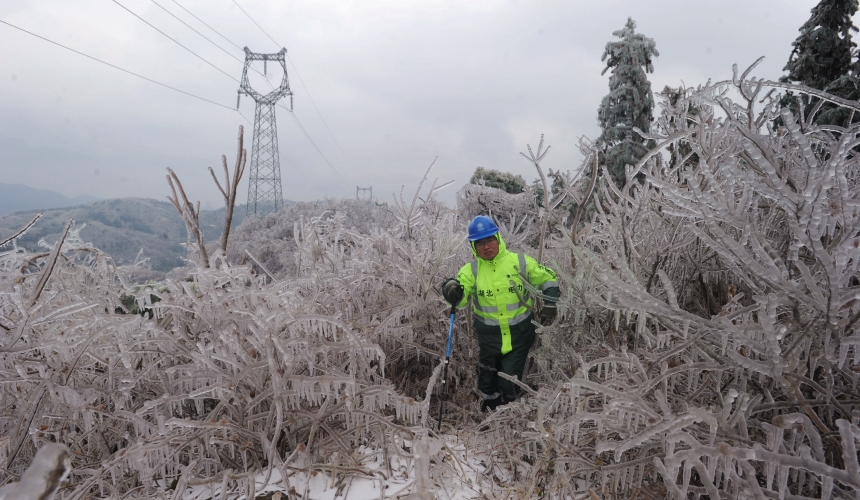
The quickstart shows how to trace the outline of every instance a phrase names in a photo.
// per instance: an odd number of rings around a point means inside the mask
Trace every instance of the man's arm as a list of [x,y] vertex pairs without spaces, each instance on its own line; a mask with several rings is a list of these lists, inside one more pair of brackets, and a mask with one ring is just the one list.
[[545,297],[540,313],[541,323],[546,325],[553,321],[557,314],[556,301],[548,298],[559,299],[561,294],[556,273],[551,268],[544,266],[538,264],[536,260],[527,255],[525,255],[529,282],[535,287],[538,288]]
[[475,278],[472,273],[471,264],[469,262],[460,268],[457,276],[457,280],[463,288],[463,297],[456,307],[461,308],[467,304],[469,297],[475,292]]
[[536,260],[526,254],[527,278],[532,285],[540,290],[543,295],[555,298],[559,298],[561,294],[556,273],[551,268],[538,264]]

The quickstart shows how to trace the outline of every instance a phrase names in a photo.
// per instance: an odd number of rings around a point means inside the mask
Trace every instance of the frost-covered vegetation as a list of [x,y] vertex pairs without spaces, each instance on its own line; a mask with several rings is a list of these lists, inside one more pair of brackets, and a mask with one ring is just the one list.
[[[826,101],[855,113],[860,107],[817,90],[748,78],[746,73],[728,81],[676,92],[661,99],[661,112],[648,137],[658,145],[627,173],[627,184],[618,189],[602,164],[596,177],[590,149],[579,177],[557,176],[552,202],[539,209],[528,193],[513,195],[479,184],[462,188],[456,211],[435,200],[436,187],[422,183],[413,196],[398,194],[390,205],[340,201],[296,205],[264,219],[247,221],[232,234],[228,249],[210,248],[207,268],[199,258],[174,279],[149,286],[133,286],[105,253],[84,243],[72,226],[40,254],[15,248],[15,235],[4,236],[0,264],[0,461],[3,483],[17,481],[39,447],[54,442],[68,446],[73,468],[59,498],[194,498],[250,498],[274,485],[292,498],[305,498],[312,487],[347,498],[354,480],[379,481],[378,496],[410,493],[413,498],[454,497],[455,490],[493,498],[856,498],[860,488],[857,442],[860,438],[860,161],[860,126],[816,125],[814,114],[793,115],[771,90],[788,88],[813,104]],[[540,329],[523,389],[530,395],[491,414],[479,414],[475,385],[477,351],[467,310],[457,315],[448,400],[441,433],[434,432],[447,316],[437,285],[471,255],[463,240],[465,222],[478,212],[497,217],[511,249],[541,256],[559,272],[563,292],[558,320]],[[408,487],[387,493],[381,485],[401,477]],[[561,207],[565,198],[585,208],[573,217]]]
[[607,64],[602,73],[612,69],[609,84],[610,92],[603,98],[598,110],[598,120],[603,133],[596,140],[606,168],[619,188],[625,183],[625,166],[637,163],[653,145],[636,130],[648,133],[653,119],[654,100],[647,74],[654,72],[653,61],[659,54],[654,40],[641,34],[635,32],[636,24],[632,18],[628,18],[624,28],[613,33],[619,40],[614,40],[607,43],[602,59]]

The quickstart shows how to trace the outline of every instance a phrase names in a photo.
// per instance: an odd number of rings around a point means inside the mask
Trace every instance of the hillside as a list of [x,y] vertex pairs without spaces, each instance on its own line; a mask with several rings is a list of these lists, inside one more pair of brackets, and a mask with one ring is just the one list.
[[0,183],[0,215],[21,211],[29,211],[50,208],[62,208],[71,207],[100,200],[99,198],[87,195],[70,198],[53,191],[33,188],[25,185]]
[[[17,243],[31,251],[36,250],[41,239],[53,243],[58,237],[66,221],[71,218],[75,220],[76,228],[85,225],[81,232],[82,238],[110,254],[119,265],[132,264],[138,253],[142,249],[142,257],[149,258],[149,267],[159,276],[175,267],[184,265],[186,232],[183,222],[172,205],[168,202],[139,198],[127,198],[99,201],[73,207],[44,210],[42,219],[26,234]],[[207,241],[216,245],[223,229],[224,209],[201,212],[201,221]],[[24,225],[37,211],[26,211],[0,216],[0,237],[8,234]],[[233,223],[233,227],[239,226],[245,215],[245,206],[236,207]]]

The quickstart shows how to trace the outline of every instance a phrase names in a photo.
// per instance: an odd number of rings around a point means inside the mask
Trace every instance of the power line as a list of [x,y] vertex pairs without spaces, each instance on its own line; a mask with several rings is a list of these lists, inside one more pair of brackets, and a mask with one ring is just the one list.
[[212,67],[224,74],[229,78],[237,82],[240,81],[233,77],[190,49],[168,35],[121,4],[116,0],[112,0],[112,1],[137,18],[169,39]]
[[189,14],[211,30],[220,36],[241,51],[243,49],[229,39],[213,28],[176,1],[177,0],[172,0],[174,3],[184,10]]
[[[324,190],[318,185],[305,175],[302,170],[298,168],[292,167],[292,169],[300,174],[309,183],[318,190],[325,195],[326,191]],[[284,160],[286,163],[292,166],[290,161],[285,157]]]
[[[246,121],[253,126],[253,124],[241,111],[190,93],[162,83],[112,64],[46,38],[12,24],[0,19],[1,23],[35,37],[70,51],[87,58],[123,72],[150,82],[166,88],[226,109],[237,112]],[[294,169],[320,192],[325,193],[323,189],[309,178],[299,169]],[[314,142],[308,137],[312,144]],[[305,129],[300,125],[303,131]]]
[[[343,156],[352,167],[351,162],[343,150],[327,123],[317,106],[299,73],[295,65],[287,53],[287,59],[290,63],[296,76],[309,98],[318,115]],[[234,0],[231,1],[277,46],[280,47],[282,46],[276,41]],[[305,133],[310,140],[310,137],[305,130]],[[314,143],[314,147],[319,151],[319,150]],[[326,162],[331,166],[331,165],[326,158]],[[342,178],[339,172],[335,171]],[[304,127],[301,128],[304,132]]]
[[100,63],[129,74],[158,85],[186,95],[215,105],[235,112],[233,108],[190,93],[165,84],[125,69],[99,59],[46,38],[4,21],[0,20],[1,23],[21,31],[35,37],[65,49]]
[[258,27],[277,47],[283,47],[271,37],[253,18],[235,1],[237,0],[232,0],[235,5]]
[[253,122],[252,122],[242,113],[237,108],[236,110],[253,128]]
[[[283,105],[279,103],[278,104],[278,105],[289,112],[303,133],[312,145],[322,157],[324,160],[328,165],[338,176],[343,181],[343,177],[338,170],[334,168],[334,167],[325,156],[307,131],[293,111]],[[235,46],[238,47],[238,45],[237,45],[228,39],[223,35],[222,35],[212,28],[207,24],[201,20],[187,9],[174,0],[172,0],[184,10],[197,19],[202,23],[217,33],[223,38]],[[241,10],[247,17],[262,31],[277,45],[277,42],[276,42],[267,34],[259,24],[258,24],[248,15],[246,11],[243,10],[239,4],[235,2],[235,0],[232,2]],[[290,61],[293,66],[293,69],[296,71],[296,75],[298,76],[298,74],[297,70],[295,70],[295,65]],[[305,86],[304,86],[303,82],[301,82],[301,78],[299,77],[300,82],[302,83],[303,89],[304,87],[306,92],[307,90]],[[267,79],[266,82],[271,87],[273,87],[271,83]],[[158,4],[154,1],[156,0],[152,0],[157,6]],[[328,130],[328,127],[326,123],[326,127]],[[329,132],[331,135],[331,132],[329,128]],[[310,93],[308,92],[309,97],[310,97]],[[316,106],[314,103],[314,107],[316,108]],[[319,113],[319,111],[317,108],[317,112]],[[320,113],[320,117],[322,118],[322,116]],[[324,118],[323,121],[325,123]],[[334,138],[333,133],[332,136]],[[337,143],[336,138],[335,141]],[[339,143],[338,146],[340,148]],[[196,30],[193,31],[197,32]],[[312,98],[311,101],[313,102]],[[161,7],[160,4],[159,7]],[[187,23],[186,26],[188,26]],[[342,149],[341,152],[343,152]],[[117,0],[112,0],[115,1]]]
[[305,136],[321,156],[323,159],[336,175],[340,178],[341,182],[345,180],[338,170],[331,164],[322,152],[305,128],[293,111],[285,107],[285,106],[278,104],[282,107],[288,111]]
[[154,0],[151,0],[152,2],[171,16],[190,29],[231,57],[244,65],[244,61],[241,60],[198,31],[186,23],[164,7]]
[[[342,183],[344,179],[341,173],[333,166],[312,138],[301,122],[292,110],[279,103],[277,105],[288,111],[302,132],[317,152],[318,152],[325,162],[340,179]],[[292,66],[303,87],[307,93],[316,110],[344,157],[346,156],[321,114],[298,73],[293,62],[290,60]],[[177,5],[220,36],[238,48],[236,44],[207,24],[176,1],[172,0]],[[278,46],[277,42],[234,0],[233,3],[267,36]],[[273,87],[270,81],[266,80],[267,85]]]
[[[219,49],[240,63],[244,64],[243,60],[238,58],[216,43],[198,31],[161,5],[154,0],[150,0],[156,5],[178,21],[187,27]],[[265,78],[265,75],[255,68],[252,67],[251,69]],[[186,9],[177,3],[182,8],[201,22],[201,20],[192,14]]]
[[[278,105],[289,112],[291,117],[294,119],[302,132],[314,148],[320,155],[326,163],[339,178],[343,183],[344,179],[342,175],[331,163],[323,153],[293,111],[278,102]],[[177,5],[197,19],[202,23],[217,33],[223,38],[235,46],[238,47],[237,45],[210,27],[187,9],[174,0],[173,0]],[[265,31],[261,26],[254,21],[240,5],[233,0],[233,2],[247,17],[277,45],[277,43]],[[149,23],[132,12],[130,10],[126,9],[136,17],[172,40],[190,52],[190,49],[187,49],[186,47],[167,35],[163,32]],[[215,67],[212,63],[210,63],[204,59],[200,56],[191,52],[197,57],[202,59],[212,66]],[[299,77],[301,83],[306,92],[307,90],[303,83]],[[113,1],[122,7],[125,8],[115,0],[111,0]],[[290,61],[291,65],[293,65],[293,69],[295,70],[295,65]],[[267,83],[272,87],[271,83],[266,80]],[[190,26],[183,22],[187,26],[193,30]],[[225,72],[216,67],[220,71],[223,73]],[[239,81],[232,77],[231,78],[238,82]],[[246,117],[245,120],[250,122]],[[296,71],[297,77],[298,75],[297,69]],[[194,31],[200,34],[195,29]],[[154,0],[152,1],[158,5]],[[314,105],[315,109],[316,107],[315,103]],[[318,108],[317,110],[318,114],[319,112]],[[321,119],[322,117],[321,113],[320,115]],[[327,123],[326,128],[328,129]],[[330,128],[329,133],[331,134]],[[164,8],[159,5],[159,7]],[[308,94],[310,98],[310,94],[308,93]],[[341,150],[342,154],[344,152]],[[325,123],[324,118],[323,121]],[[333,133],[332,136],[334,138]],[[335,141],[337,143],[336,138]],[[338,146],[340,148],[339,143]]]
[[303,88],[307,94],[318,115],[319,115],[324,125],[334,141],[341,153],[353,169],[352,163],[345,153],[337,140],[317,106],[309,91],[305,85],[295,65],[287,53],[287,59],[290,63]]

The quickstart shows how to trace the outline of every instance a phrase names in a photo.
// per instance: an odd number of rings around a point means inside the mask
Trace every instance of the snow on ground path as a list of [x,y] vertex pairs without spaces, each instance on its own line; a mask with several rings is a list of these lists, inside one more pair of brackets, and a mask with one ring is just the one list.
[[[426,438],[416,443],[416,454],[409,458],[397,455],[389,457],[390,473],[383,460],[381,451],[361,447],[355,451],[362,468],[369,471],[373,476],[333,470],[331,466],[309,472],[307,467],[290,467],[291,473],[286,482],[278,469],[272,469],[267,482],[268,469],[257,473],[255,495],[256,500],[268,500],[276,498],[275,492],[283,493],[282,500],[300,498],[304,500],[370,500],[403,498],[461,500],[485,498],[499,492],[499,488],[487,473],[486,458],[469,452],[463,444],[457,444],[458,438],[452,435],[442,435],[440,439]],[[191,487],[182,500],[248,500],[248,492],[229,491],[222,497],[220,484]],[[419,452],[426,450],[431,458],[425,462]],[[425,463],[428,467],[425,473],[428,477],[422,481],[422,467]],[[414,491],[416,486],[425,491]]]

